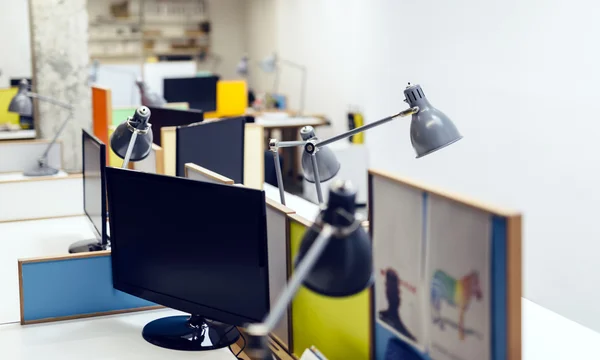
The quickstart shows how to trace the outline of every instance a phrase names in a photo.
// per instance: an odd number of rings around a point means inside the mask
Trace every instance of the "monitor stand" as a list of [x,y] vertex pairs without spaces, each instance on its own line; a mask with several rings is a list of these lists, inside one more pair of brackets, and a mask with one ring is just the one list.
[[94,238],[95,239],[83,240],[74,243],[69,246],[69,253],[80,253],[106,250],[110,247],[107,245],[103,245],[99,240]]
[[153,344],[161,347],[175,350],[192,351],[196,351],[216,349],[226,347],[236,342],[240,336],[238,329],[234,326],[212,321],[198,315],[190,316],[176,316],[161,318],[148,323],[143,329],[142,334],[144,339]]

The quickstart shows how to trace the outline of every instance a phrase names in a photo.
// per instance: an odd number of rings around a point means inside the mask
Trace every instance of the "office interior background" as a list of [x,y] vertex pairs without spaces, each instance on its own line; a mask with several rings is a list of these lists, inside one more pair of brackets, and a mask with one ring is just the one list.
[[[369,167],[380,168],[482,200],[524,212],[523,245],[523,295],[528,299],[596,331],[600,331],[600,290],[592,281],[597,273],[600,232],[595,225],[600,199],[600,173],[596,159],[600,104],[596,99],[600,77],[600,52],[595,45],[600,7],[594,1],[514,0],[492,2],[471,0],[439,1],[347,0],[207,0],[207,10],[211,25],[210,51],[221,58],[216,71],[225,79],[237,79],[236,66],[243,55],[255,61],[273,53],[307,67],[306,113],[326,114],[332,126],[319,129],[319,136],[327,137],[347,130],[347,111],[352,107],[360,109],[368,123],[405,109],[403,90],[409,82],[421,84],[430,100],[454,120],[465,139],[443,151],[416,161],[409,139],[409,120],[400,119],[365,133]],[[36,16],[30,16],[30,6],[43,8],[55,0],[1,0],[0,13],[0,87],[9,87],[9,78],[32,78],[33,66],[52,66],[52,59],[35,60],[36,44],[31,42],[31,29],[36,29]],[[88,7],[108,0],[66,0],[60,7],[78,17],[81,27],[68,30],[88,36]],[[292,108],[300,101],[300,73],[283,70],[278,88]],[[80,50],[69,47],[69,37],[52,40],[59,51],[62,46],[86,79],[90,44]],[[268,92],[274,78],[252,67],[247,79],[251,89]],[[66,160],[72,158],[72,170],[78,169],[77,152],[67,148]],[[84,110],[76,111],[77,122],[84,123],[92,117]],[[47,44],[54,35],[49,32],[38,39]],[[198,66],[209,69],[213,62],[207,61]],[[73,79],[53,79],[67,82]]]

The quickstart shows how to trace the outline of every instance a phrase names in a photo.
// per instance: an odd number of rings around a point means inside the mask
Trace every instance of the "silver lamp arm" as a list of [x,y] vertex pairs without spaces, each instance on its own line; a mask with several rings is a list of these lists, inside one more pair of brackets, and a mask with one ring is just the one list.
[[251,339],[249,341],[250,346],[250,350],[255,350],[256,354],[249,354],[254,359],[270,359],[266,342],[269,333],[273,331],[279,321],[285,313],[298,290],[311,271],[325,249],[335,229],[330,225],[324,223],[319,234],[301,262],[296,268],[286,287],[280,295],[277,301],[263,322],[258,324],[251,324],[247,327],[246,332]]
[[31,92],[27,92],[26,96],[36,99],[50,103],[61,107],[69,110],[73,110],[73,106],[71,104],[60,101],[53,98],[41,95]]
[[282,205],[286,205],[285,200],[285,192],[283,186],[283,179],[279,155],[279,148],[296,147],[305,145],[308,141],[292,141],[280,142],[275,139],[270,139],[269,146],[271,151],[274,155],[274,162],[276,173],[278,188],[280,196],[280,201]]
[[396,114],[376,121],[354,129],[348,131],[343,133],[321,141],[316,142],[316,147],[320,148],[327,145],[337,141],[365,131],[378,126],[386,123],[400,117],[404,117],[412,115],[419,112],[419,108],[415,106]]

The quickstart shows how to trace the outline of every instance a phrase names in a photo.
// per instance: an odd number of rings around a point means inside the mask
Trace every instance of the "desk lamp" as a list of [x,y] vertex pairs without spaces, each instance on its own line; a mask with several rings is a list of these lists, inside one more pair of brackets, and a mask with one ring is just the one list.
[[146,83],[140,78],[136,79],[136,84],[138,87],[140,92],[142,105],[149,107],[162,107],[168,102],[162,96],[152,91]]
[[404,91],[405,101],[409,104],[410,108],[390,116],[348,131],[325,140],[320,140],[314,136],[314,132],[311,127],[306,127],[301,130],[303,141],[291,141],[281,142],[272,138],[269,143],[270,149],[274,153],[276,171],[281,203],[285,205],[282,177],[278,154],[278,148],[303,146],[302,164],[305,180],[315,184],[319,204],[323,204],[323,199],[320,182],[329,180],[334,177],[339,169],[339,164],[331,150],[320,156],[318,155],[326,149],[326,145],[386,123],[395,119],[412,115],[410,132],[411,142],[418,158],[428,155],[461,139],[462,137],[453,123],[446,115],[432,106],[426,98],[420,85],[413,85],[409,84]]
[[278,89],[279,76],[279,72],[280,64],[284,64],[291,67],[295,68],[301,71],[302,76],[300,96],[300,106],[298,112],[298,116],[302,116],[304,110],[306,89],[307,71],[305,66],[295,63],[291,61],[280,58],[274,53],[265,58],[260,62],[260,66],[263,71],[267,73],[274,73],[275,78],[274,81],[273,94],[276,94]]
[[236,67],[236,73],[241,76],[245,77],[248,76],[249,72],[249,57],[245,55],[241,58]]
[[141,106],[135,111],[134,115],[118,126],[113,133],[110,140],[110,145],[115,154],[124,160],[121,168],[127,168],[130,161],[139,161],[145,159],[150,153],[153,140],[153,135],[151,131],[151,125],[149,121],[151,114],[149,108],[145,106]]
[[47,161],[48,153],[66,127],[67,124],[72,116],[73,106],[50,97],[43,96],[29,91],[29,86],[26,79],[22,79],[19,85],[18,93],[11,99],[8,109],[9,112],[17,113],[21,116],[31,117],[33,114],[33,108],[32,99],[36,99],[50,103],[61,107],[65,109],[69,110],[69,114],[63,122],[51,142],[46,148],[44,152],[38,160],[37,167],[24,172],[24,176],[49,176],[57,174],[59,170],[48,166]]
[[373,283],[373,270],[371,244],[369,237],[361,225],[361,221],[354,216],[355,210],[356,191],[348,181],[337,181],[331,186],[327,206],[317,217],[314,223],[306,232],[301,243],[298,256],[295,261],[295,269],[286,287],[262,323],[247,325],[246,330],[248,337],[247,354],[254,360],[272,359],[268,346],[268,335],[275,327],[285,313],[299,288],[302,284],[312,291],[329,297],[345,297],[361,292]]

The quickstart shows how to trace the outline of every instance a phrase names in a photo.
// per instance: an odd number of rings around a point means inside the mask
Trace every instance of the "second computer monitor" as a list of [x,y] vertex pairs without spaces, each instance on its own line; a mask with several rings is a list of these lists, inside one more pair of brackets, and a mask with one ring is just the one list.
[[204,121],[204,115],[202,111],[198,110],[183,110],[159,107],[149,107],[151,112],[151,116],[149,121],[151,125],[151,130],[153,134],[153,142],[161,147],[161,129],[164,127],[171,127],[187,125]]
[[178,127],[176,135],[176,175],[183,177],[185,173],[185,163],[193,163],[231,179],[236,183],[243,184],[244,180],[244,163],[245,117],[237,117],[207,122],[188,126]]

